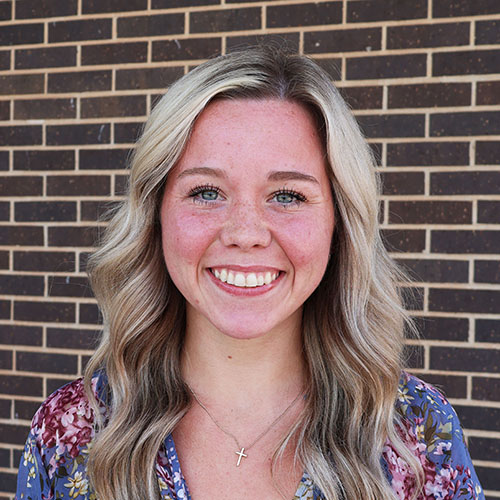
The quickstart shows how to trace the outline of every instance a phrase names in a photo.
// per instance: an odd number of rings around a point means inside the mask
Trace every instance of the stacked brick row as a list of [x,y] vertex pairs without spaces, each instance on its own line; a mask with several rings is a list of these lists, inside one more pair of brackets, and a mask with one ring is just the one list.
[[407,301],[422,332],[422,340],[409,340],[409,367],[428,381],[440,385],[456,407],[468,436],[470,449],[489,500],[500,497],[500,169],[500,3],[496,0],[340,0],[328,1],[274,0],[0,0],[0,500],[13,498],[16,469],[32,415],[42,400],[60,385],[79,376],[99,336],[99,313],[85,277],[85,261],[106,221],[101,216],[124,192],[130,150],[151,107],[172,81],[211,56],[255,43],[284,43],[292,50],[311,55],[331,74],[354,111],[376,154],[383,182],[382,225],[385,239],[395,258],[409,271],[415,282],[412,298]]

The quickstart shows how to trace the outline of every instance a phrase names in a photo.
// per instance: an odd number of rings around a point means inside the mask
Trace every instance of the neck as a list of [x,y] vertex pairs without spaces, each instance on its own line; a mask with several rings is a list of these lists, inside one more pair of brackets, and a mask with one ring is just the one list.
[[304,388],[305,374],[300,323],[300,310],[296,317],[272,331],[251,339],[238,339],[221,333],[203,318],[192,318],[188,313],[184,349],[181,362],[184,379],[197,394],[206,401],[211,400],[237,409],[273,401],[281,405],[283,401],[291,400]]

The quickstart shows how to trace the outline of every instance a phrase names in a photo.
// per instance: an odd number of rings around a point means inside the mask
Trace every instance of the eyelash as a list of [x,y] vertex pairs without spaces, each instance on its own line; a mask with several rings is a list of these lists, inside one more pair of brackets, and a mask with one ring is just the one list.
[[[193,188],[189,191],[188,196],[193,199],[194,202],[199,203],[206,205],[209,205],[213,203],[213,201],[205,200],[198,196],[205,191],[214,191],[218,196],[222,190],[218,187],[210,184],[205,185],[199,185]],[[288,207],[292,205],[299,205],[299,204],[307,201],[306,196],[299,192],[295,190],[285,188],[281,188],[273,194],[273,198],[274,197],[285,194],[285,195],[289,195],[295,198],[291,203],[279,203],[284,207]]]

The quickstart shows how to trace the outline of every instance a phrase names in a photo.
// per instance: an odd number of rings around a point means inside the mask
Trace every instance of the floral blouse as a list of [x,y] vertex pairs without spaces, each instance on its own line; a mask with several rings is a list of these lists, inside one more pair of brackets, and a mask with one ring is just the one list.
[[[35,415],[20,463],[16,500],[97,500],[91,490],[86,474],[86,464],[88,453],[94,439],[93,414],[83,388],[82,378],[62,387],[48,398]],[[409,447],[419,459],[425,474],[424,493],[419,496],[418,500],[449,500],[453,499],[470,500],[484,500],[484,494],[475,473],[469,454],[464,442],[462,430],[456,414],[450,404],[436,389],[413,376],[403,373],[400,383],[396,408],[407,431]],[[183,477],[172,436],[168,435],[159,450],[156,465],[157,478],[162,500],[191,500],[188,487]],[[399,500],[409,500],[413,491],[413,478],[407,464],[388,441],[385,445],[381,459],[388,481]],[[293,500],[319,500],[324,499],[306,471],[301,480]],[[96,396],[104,394],[105,375],[94,376],[93,383]]]

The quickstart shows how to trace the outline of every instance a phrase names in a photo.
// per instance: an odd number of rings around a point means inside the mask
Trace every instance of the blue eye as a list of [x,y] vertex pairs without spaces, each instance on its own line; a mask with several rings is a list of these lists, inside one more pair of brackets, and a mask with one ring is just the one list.
[[195,202],[204,203],[210,203],[216,201],[219,197],[220,190],[218,187],[210,185],[204,185],[202,186],[198,186],[194,188],[189,192],[188,196],[192,198]]
[[305,196],[300,193],[293,190],[283,189],[274,194],[276,201],[282,205],[287,206],[294,205],[298,205],[306,200]]

